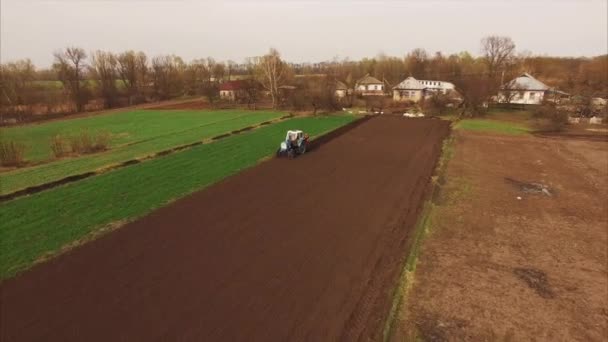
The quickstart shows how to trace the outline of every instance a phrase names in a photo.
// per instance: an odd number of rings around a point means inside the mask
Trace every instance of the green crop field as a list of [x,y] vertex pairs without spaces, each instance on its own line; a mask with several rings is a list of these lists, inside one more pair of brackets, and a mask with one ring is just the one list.
[[76,134],[84,129],[109,132],[112,138],[110,150],[100,153],[56,160],[30,167],[21,168],[0,174],[0,194],[6,194],[28,187],[42,184],[69,176],[80,174],[133,159],[138,157],[142,157],[177,146],[191,143],[282,116],[281,112],[248,111],[153,111],[144,110],[53,122],[43,124],[1,129],[2,138],[8,141],[16,141],[29,147],[26,157],[32,160],[42,161],[51,157],[50,139],[57,134],[67,135]]
[[122,112],[72,119],[23,126],[4,128],[0,128],[0,134],[4,140],[17,142],[26,145],[26,159],[33,162],[40,162],[53,157],[50,145],[51,139],[58,134],[64,136],[75,135],[84,130],[92,132],[109,132],[112,136],[111,144],[113,147],[177,133],[183,132],[223,121],[252,116],[262,120],[282,116],[280,112],[263,111],[228,110],[222,111],[189,111],[135,110],[137,111]]
[[455,127],[456,129],[486,132],[513,135],[522,135],[527,134],[531,131],[525,124],[516,122],[503,121],[488,119],[465,119],[458,122]]
[[3,222],[0,232],[0,278],[7,278],[28,267],[45,255],[51,254],[65,246],[83,239],[117,222],[124,222],[141,216],[171,201],[216,182],[243,169],[253,166],[263,158],[273,154],[288,129],[303,129],[314,137],[355,120],[353,116],[331,116],[331,117],[291,119],[187,150],[120,169],[36,194],[0,204],[0,216]]

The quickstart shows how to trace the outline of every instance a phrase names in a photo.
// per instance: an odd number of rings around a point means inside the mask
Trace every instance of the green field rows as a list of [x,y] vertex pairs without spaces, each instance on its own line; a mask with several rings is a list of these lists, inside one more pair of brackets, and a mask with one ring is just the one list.
[[78,133],[82,128],[93,127],[97,130],[105,130],[112,133],[112,148],[105,152],[73,158],[62,159],[36,166],[18,169],[0,174],[0,194],[7,194],[25,188],[57,180],[69,176],[80,174],[148,155],[177,146],[195,142],[221,134],[280,117],[282,114],[278,112],[224,111],[204,112],[190,111],[137,111],[132,112],[53,122],[45,124],[2,129],[3,139],[17,141],[31,147],[27,157],[33,160],[43,160],[49,157],[50,150],[48,141],[56,134]]
[[52,158],[52,152],[50,146],[51,139],[56,135],[76,135],[84,129],[94,132],[109,132],[112,136],[111,145],[112,147],[180,132],[215,123],[247,116],[257,117],[262,120],[282,116],[281,112],[263,111],[225,110],[219,111],[174,111],[152,110],[135,110],[137,111],[122,112],[49,122],[16,127],[0,128],[0,134],[4,140],[17,142],[26,145],[26,160],[34,162],[39,162]]
[[502,121],[487,119],[465,119],[458,122],[455,127],[457,129],[474,131],[495,133],[511,135],[522,135],[529,134],[530,128],[521,123]]
[[175,199],[216,182],[243,169],[253,166],[262,158],[273,154],[288,129],[302,129],[314,136],[334,129],[355,120],[353,116],[334,116],[321,118],[300,118],[287,120],[252,131],[226,138],[210,144],[201,145],[185,151],[154,159],[50,190],[0,204],[0,216],[3,222],[0,232],[0,248],[3,252],[0,257],[0,278],[7,278],[28,267],[41,257],[113,223],[139,217]]

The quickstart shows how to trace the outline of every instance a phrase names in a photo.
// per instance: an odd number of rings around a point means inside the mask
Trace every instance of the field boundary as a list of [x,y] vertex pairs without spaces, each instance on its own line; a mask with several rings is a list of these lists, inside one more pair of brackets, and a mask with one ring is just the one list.
[[6,202],[20,197],[33,194],[47,190],[94,176],[132,165],[138,164],[145,161],[168,155],[188,149],[203,144],[208,144],[226,137],[240,134],[263,127],[267,125],[283,121],[294,117],[291,115],[286,115],[272,120],[268,120],[261,123],[209,138],[182,145],[177,146],[132,159],[126,161],[105,166],[96,170],[73,175],[49,182],[25,188],[6,194],[0,195],[0,203]]
[[401,269],[393,293],[391,306],[387,315],[382,333],[382,341],[386,342],[390,341],[394,334],[395,326],[404,303],[407,299],[412,283],[421,246],[430,229],[431,218],[435,207],[437,198],[445,181],[444,179],[447,165],[452,156],[454,136],[451,131],[444,139],[441,154],[436,163],[429,187],[427,197],[422,204],[420,211],[419,217],[413,231],[413,237],[409,245],[409,251],[405,254]]
[[151,102],[128,106],[98,110],[67,113],[52,113],[32,115],[32,119],[30,121],[20,122],[12,124],[4,124],[0,121],[0,127],[21,127],[35,125],[45,124],[49,122],[83,118],[94,116],[103,115],[115,114],[127,111],[136,110],[145,110],[154,109],[154,107],[162,105],[177,105],[202,99],[202,97],[192,97],[194,98],[182,99],[177,99],[162,101]]

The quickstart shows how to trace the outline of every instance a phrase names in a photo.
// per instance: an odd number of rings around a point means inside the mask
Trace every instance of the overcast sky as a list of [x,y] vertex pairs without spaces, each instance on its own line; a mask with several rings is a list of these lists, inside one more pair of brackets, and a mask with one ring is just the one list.
[[245,57],[263,54],[271,46],[277,48],[287,60],[295,62],[330,60],[334,57],[356,59],[375,56],[379,53],[400,56],[417,47],[450,53],[466,50],[478,55],[480,38],[491,33],[513,37],[519,51],[528,50],[535,54],[563,56],[593,56],[608,53],[608,0],[514,0],[510,1],[478,0],[377,0],[267,0],[263,1],[225,0],[0,0],[1,8],[0,58],[4,62],[28,57],[38,66],[45,67],[51,65],[53,52],[65,46],[79,46],[89,51],[100,49],[117,52],[129,49],[142,50],[149,55],[178,54],[188,61],[195,58],[211,56],[218,60],[233,60],[240,63]]

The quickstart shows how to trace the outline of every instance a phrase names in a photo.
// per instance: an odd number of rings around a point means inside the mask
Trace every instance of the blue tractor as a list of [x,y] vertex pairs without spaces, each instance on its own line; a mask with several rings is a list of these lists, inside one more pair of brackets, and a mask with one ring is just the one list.
[[281,143],[279,148],[277,151],[277,157],[284,157],[293,158],[306,152],[309,142],[309,135],[300,130],[289,130],[287,132],[285,140]]

